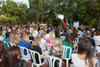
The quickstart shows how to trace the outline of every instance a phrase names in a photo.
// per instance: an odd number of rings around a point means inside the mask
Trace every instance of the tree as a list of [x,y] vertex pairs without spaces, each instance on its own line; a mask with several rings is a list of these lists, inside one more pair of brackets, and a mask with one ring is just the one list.
[[[8,1],[2,1],[1,14],[7,16],[5,17],[9,17],[13,19],[14,18],[15,18],[17,23],[26,23],[27,22],[26,18],[27,14],[26,16],[27,12],[26,14],[27,6],[26,5],[21,3],[19,4],[11,0],[6,0]],[[10,18],[9,20],[11,20]]]

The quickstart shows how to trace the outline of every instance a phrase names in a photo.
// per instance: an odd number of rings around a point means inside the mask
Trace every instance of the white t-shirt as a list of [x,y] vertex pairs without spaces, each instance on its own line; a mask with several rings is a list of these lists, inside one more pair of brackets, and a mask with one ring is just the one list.
[[93,38],[95,42],[95,45],[100,45],[100,36],[94,36]]
[[38,32],[36,30],[35,33],[32,34],[32,35],[35,39],[38,35]]
[[41,38],[40,47],[42,50],[42,52],[46,51],[46,49],[47,45],[46,40],[42,39]]
[[[72,57],[73,67],[89,67],[89,66],[85,64],[85,60],[82,60],[78,58],[78,54],[72,54]],[[97,64],[97,61],[94,57],[94,67],[95,67],[95,64]]]
[[51,34],[46,34],[45,39],[45,40],[49,39],[50,35]]

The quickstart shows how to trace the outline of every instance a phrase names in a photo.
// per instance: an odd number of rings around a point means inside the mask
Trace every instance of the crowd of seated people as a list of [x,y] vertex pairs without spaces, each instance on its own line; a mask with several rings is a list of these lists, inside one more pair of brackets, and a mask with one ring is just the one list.
[[[65,57],[70,59],[69,65],[68,67],[72,66],[73,67],[97,67],[99,65],[100,61],[100,30],[89,29],[81,28],[81,27],[77,29],[73,27],[67,28],[69,29],[64,29],[63,27],[57,26],[59,27],[54,27],[50,26],[50,27],[46,25],[40,25],[35,24],[31,25],[1,25],[0,28],[0,67],[31,67],[33,62],[33,61],[30,60],[28,61],[22,59],[21,47],[24,47],[30,50],[35,51],[39,53],[41,57],[41,61],[44,62],[44,57],[48,55],[62,59],[62,67],[65,67],[66,65]],[[67,50],[66,55],[65,53],[62,47],[64,47],[63,46],[71,48],[71,56],[69,56],[70,52],[70,49]],[[38,56],[36,54],[35,60],[36,58],[36,63],[39,64]],[[75,43],[77,37],[79,40],[76,47],[75,46],[74,47]],[[60,63],[56,63],[55,67],[57,67],[59,64]],[[46,64],[44,67],[48,67],[48,62],[47,64],[46,62],[47,66]]]

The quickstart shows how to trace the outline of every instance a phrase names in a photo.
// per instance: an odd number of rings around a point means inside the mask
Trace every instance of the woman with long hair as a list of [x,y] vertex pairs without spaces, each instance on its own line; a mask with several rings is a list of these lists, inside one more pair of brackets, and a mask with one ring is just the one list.
[[[64,53],[62,49],[62,43],[61,39],[57,38],[54,40],[54,48],[51,48],[49,52],[49,55],[63,59],[64,57]],[[54,66],[57,67],[58,67],[59,64],[57,60],[56,63],[58,63]],[[65,65],[61,67],[63,67],[66,65],[62,64]]]
[[93,53],[91,45],[88,39],[86,38],[81,38],[79,41],[78,45],[78,49],[77,53],[72,55],[72,60],[74,67],[96,67],[97,61],[94,57],[94,53]]
[[0,60],[5,50],[4,43],[3,41],[0,41]]
[[48,45],[47,46],[47,50],[48,50],[54,47],[55,34],[52,32],[50,32],[50,36],[49,39],[46,40],[46,42]]
[[[30,49],[37,52],[41,55],[41,60],[42,58],[43,59],[45,54],[47,53],[45,51],[43,54],[41,47],[40,49],[40,44],[41,38],[39,37],[37,37],[33,40],[35,41],[31,44]],[[36,59],[36,63],[39,64],[38,56],[37,53],[35,57]],[[42,60],[42,61],[43,61],[44,60]]]
[[2,65],[0,66],[5,67],[12,67],[12,65],[16,62],[21,59],[21,57],[20,48],[16,46],[14,46],[9,48],[4,52],[4,54],[2,56],[1,61]]
[[60,58],[64,58],[64,53],[62,49],[62,43],[61,39],[57,38],[54,40],[54,48],[51,48],[49,52],[49,56],[50,55]]
[[[73,44],[72,46],[73,42],[72,44],[73,40],[72,42],[72,36],[68,34],[66,37],[66,39],[62,42],[63,46],[67,46],[71,48],[72,50],[73,48]],[[69,58],[70,50],[71,49],[67,49],[67,53],[66,51],[67,55],[66,53],[66,58]],[[71,53],[72,55],[73,51],[73,49]]]

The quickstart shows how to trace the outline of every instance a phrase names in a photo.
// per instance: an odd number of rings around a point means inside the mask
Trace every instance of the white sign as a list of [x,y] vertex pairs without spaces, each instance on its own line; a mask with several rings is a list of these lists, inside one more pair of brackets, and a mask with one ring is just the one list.
[[79,21],[75,21],[74,23],[74,27],[77,29],[79,26]]
[[57,14],[57,16],[58,18],[63,20],[64,19],[64,15],[60,14]]

